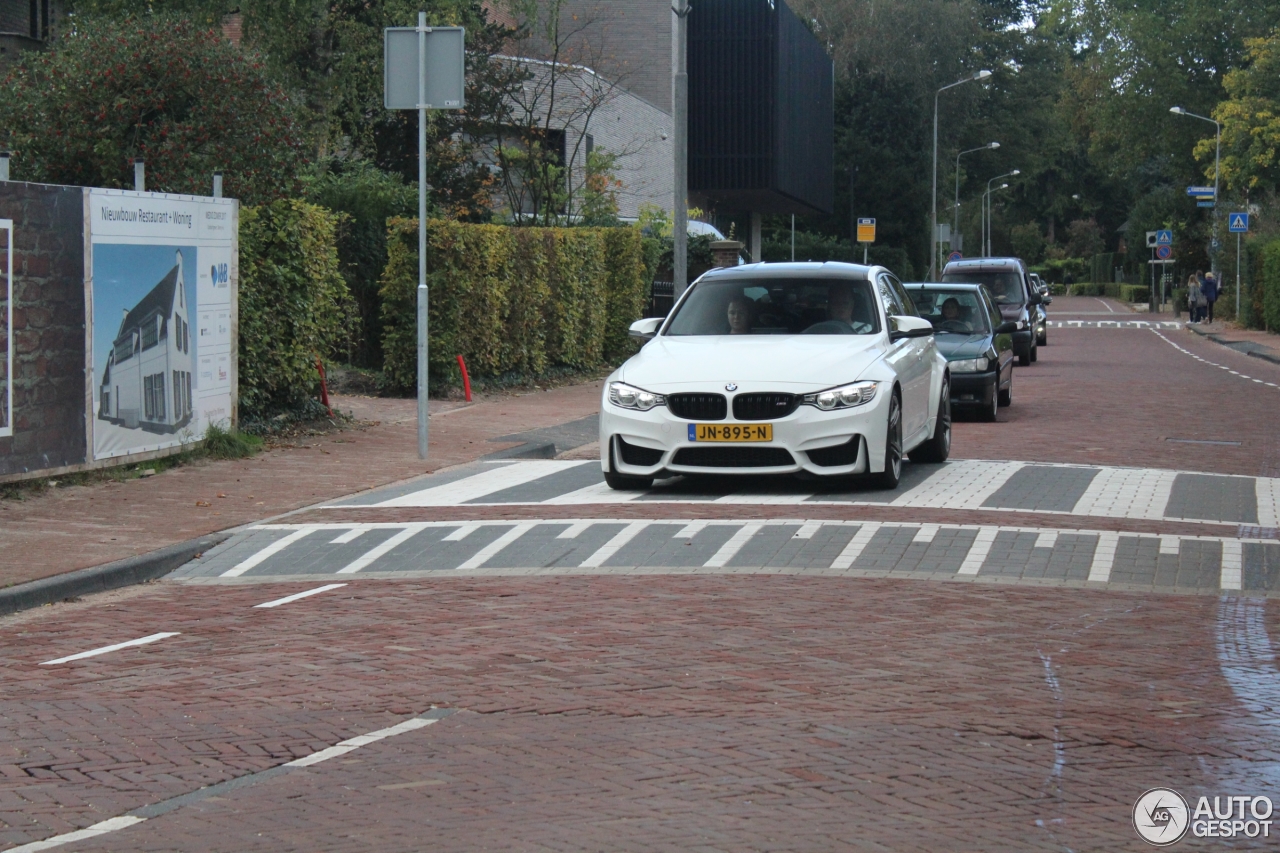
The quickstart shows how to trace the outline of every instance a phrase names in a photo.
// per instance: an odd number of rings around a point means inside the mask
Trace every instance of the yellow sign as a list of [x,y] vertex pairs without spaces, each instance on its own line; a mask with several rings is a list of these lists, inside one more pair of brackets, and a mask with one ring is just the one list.
[[690,425],[690,440],[702,442],[772,442],[772,424],[706,424],[700,423],[695,425]]
[[857,221],[857,241],[864,243],[871,243],[875,242],[876,221],[874,218],[859,218]]

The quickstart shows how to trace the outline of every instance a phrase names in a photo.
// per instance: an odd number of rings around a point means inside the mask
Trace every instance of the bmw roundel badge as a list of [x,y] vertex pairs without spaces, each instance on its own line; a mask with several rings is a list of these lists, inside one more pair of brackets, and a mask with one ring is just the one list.
[[731,382],[731,383],[726,384],[725,389],[726,391],[731,392],[736,391],[738,387],[737,384]]

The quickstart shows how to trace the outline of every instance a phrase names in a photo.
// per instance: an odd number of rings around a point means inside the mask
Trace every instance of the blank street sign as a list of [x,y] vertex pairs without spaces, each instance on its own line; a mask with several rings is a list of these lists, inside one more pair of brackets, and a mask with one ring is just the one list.
[[418,104],[418,30],[412,27],[385,29],[384,102],[386,109],[416,109],[423,106],[429,109],[462,109],[465,105],[464,87],[465,71],[464,39],[466,29],[459,27],[433,27],[426,31],[425,104]]

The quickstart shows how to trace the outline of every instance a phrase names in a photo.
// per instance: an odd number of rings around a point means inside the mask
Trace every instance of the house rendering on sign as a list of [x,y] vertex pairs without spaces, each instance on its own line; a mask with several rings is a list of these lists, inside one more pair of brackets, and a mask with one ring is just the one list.
[[192,371],[191,340],[183,272],[183,254],[177,252],[175,266],[133,308],[125,311],[103,374],[98,418],[125,428],[172,434],[186,426],[192,418]]

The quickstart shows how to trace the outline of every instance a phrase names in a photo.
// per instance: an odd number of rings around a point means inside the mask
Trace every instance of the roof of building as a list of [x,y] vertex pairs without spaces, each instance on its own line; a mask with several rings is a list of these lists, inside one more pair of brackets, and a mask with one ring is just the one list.
[[157,285],[125,315],[118,332],[117,340],[125,335],[127,330],[138,328],[149,315],[156,313],[167,316],[173,304],[179,268],[176,264]]

